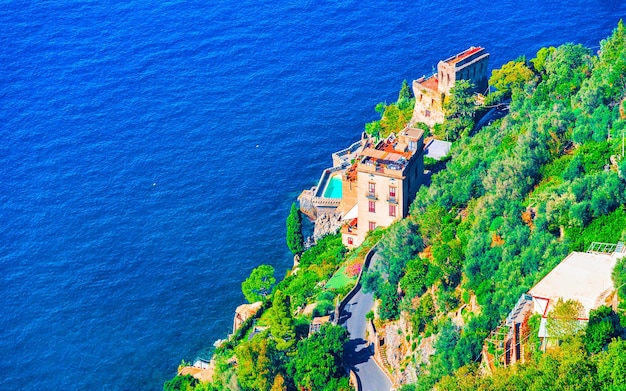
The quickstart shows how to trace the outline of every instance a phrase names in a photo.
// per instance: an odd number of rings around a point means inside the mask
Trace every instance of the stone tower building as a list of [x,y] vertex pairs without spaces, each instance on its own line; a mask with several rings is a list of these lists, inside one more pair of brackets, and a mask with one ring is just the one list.
[[413,90],[416,102],[411,122],[412,126],[420,121],[430,126],[444,122],[443,103],[444,99],[458,80],[469,80],[474,86],[473,92],[483,94],[487,91],[488,85],[487,71],[489,54],[481,47],[471,47],[462,52],[438,63],[437,73],[427,78],[423,77],[413,81]]

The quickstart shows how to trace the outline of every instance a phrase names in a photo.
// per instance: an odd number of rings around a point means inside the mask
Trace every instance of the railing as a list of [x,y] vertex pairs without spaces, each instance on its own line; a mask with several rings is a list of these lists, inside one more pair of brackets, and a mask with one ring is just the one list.
[[323,194],[326,188],[326,184],[327,184],[330,178],[330,175],[339,171],[343,170],[345,168],[339,167],[333,167],[324,170],[319,180],[314,192],[314,196],[317,197],[323,197]]
[[398,204],[398,199],[394,196],[390,196],[387,198],[387,202],[391,203],[392,204]]
[[397,163],[391,164],[384,164],[369,162],[361,162],[358,167],[360,171],[370,173],[381,173],[386,174],[397,177],[401,177],[404,170],[407,164],[401,164]]
[[320,207],[331,207],[335,206],[335,207],[339,205],[341,201],[341,199],[335,198],[317,197],[313,197],[311,203],[315,206]]
[[333,159],[333,162],[339,163],[341,165],[347,163],[347,156],[356,153],[361,147],[361,140],[355,142],[348,147],[333,153],[332,155]]
[[590,246],[587,251],[587,253],[596,253],[611,254],[616,251],[617,244],[610,243],[592,242]]
[[373,200],[378,200],[378,198],[377,193],[368,191],[366,194],[366,198]]

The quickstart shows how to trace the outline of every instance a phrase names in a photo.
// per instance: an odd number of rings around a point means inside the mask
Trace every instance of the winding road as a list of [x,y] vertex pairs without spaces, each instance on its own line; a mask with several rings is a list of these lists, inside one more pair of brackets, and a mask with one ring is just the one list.
[[350,334],[350,340],[346,346],[345,353],[345,359],[350,368],[354,370],[360,386],[359,389],[363,391],[390,391],[392,387],[392,383],[383,371],[374,360],[373,355],[373,345],[368,347],[365,336],[366,324],[366,315],[373,307],[374,300],[371,293],[365,293],[360,289],[348,303],[340,315],[339,323],[345,326]]
[[[365,293],[360,289],[347,304],[339,316],[339,323],[348,329],[350,336],[350,340],[345,348],[345,362],[355,372],[359,385],[358,389],[364,391],[392,391],[392,385],[390,380],[374,360],[373,355],[373,346],[368,346],[365,336],[366,326],[366,315],[373,307],[374,301],[372,293]],[[476,125],[474,131],[496,119],[503,117],[508,112],[508,106],[501,105],[490,110]],[[372,263],[377,260],[378,254],[373,254]]]

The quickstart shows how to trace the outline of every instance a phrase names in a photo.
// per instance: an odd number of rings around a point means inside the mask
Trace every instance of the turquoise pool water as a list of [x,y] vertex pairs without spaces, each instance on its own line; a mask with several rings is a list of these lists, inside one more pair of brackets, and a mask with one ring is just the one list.
[[324,192],[324,197],[329,198],[342,198],[342,181],[340,175],[331,177],[327,186]]

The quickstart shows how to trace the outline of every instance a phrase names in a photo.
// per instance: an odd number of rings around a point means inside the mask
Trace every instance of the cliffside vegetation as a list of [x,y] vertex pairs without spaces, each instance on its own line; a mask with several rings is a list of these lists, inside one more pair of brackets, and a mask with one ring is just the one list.
[[[309,334],[309,327],[313,316],[326,316],[334,310],[338,299],[346,294],[353,286],[360,267],[367,252],[380,238],[380,231],[374,231],[360,248],[348,253],[341,241],[341,234],[327,235],[301,254],[299,265],[282,280],[275,285],[274,270],[270,265],[261,265],[253,270],[250,275],[242,284],[242,290],[249,301],[263,301],[262,309],[253,317],[249,319],[226,341],[215,350],[213,358],[215,365],[211,382],[200,382],[191,376],[177,376],[164,384],[165,391],[178,390],[211,391],[216,390],[251,390],[268,391],[291,390],[322,390],[333,391],[350,389],[347,375],[342,364],[344,347],[348,339],[347,331],[342,327],[329,324],[322,325],[319,331]],[[341,282],[331,283],[335,278]],[[288,219],[292,219],[293,210]]]
[[[411,322],[412,341],[436,334],[435,353],[429,360],[418,365],[418,383],[405,389],[429,389],[440,379],[461,367],[476,365],[486,336],[505,318],[520,296],[537,282],[572,250],[585,251],[592,241],[615,243],[626,238],[625,186],[626,162],[622,155],[622,138],[625,127],[624,102],[626,95],[626,30],[621,22],[612,35],[603,42],[597,56],[581,45],[570,44],[542,49],[530,61],[520,58],[493,72],[489,83],[500,88],[488,102],[509,102],[509,114],[471,136],[467,131],[459,132],[453,148],[453,155],[446,168],[433,176],[430,186],[421,188],[411,208],[411,216],[388,232],[386,246],[404,248],[401,242],[422,241],[424,248],[419,255],[396,261],[399,255],[397,251],[387,258],[400,269],[387,274],[393,287],[380,290],[378,295],[383,303],[396,303]],[[389,314],[382,304],[380,318],[397,318],[397,313]]]
[[375,107],[376,112],[381,115],[381,119],[365,124],[365,132],[369,135],[378,139],[382,139],[403,129],[410,120],[412,116],[414,104],[414,99],[412,91],[406,80],[404,79],[397,101],[388,105],[384,102],[378,103]]

